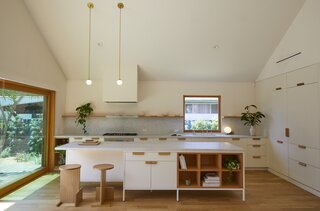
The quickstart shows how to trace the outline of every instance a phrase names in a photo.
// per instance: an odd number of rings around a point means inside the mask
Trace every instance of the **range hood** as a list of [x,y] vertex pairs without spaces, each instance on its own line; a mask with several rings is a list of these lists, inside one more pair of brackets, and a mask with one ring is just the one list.
[[129,66],[124,66],[121,72],[121,78],[123,82],[124,83],[120,86],[115,83],[118,79],[118,75],[117,71],[114,71],[104,76],[103,83],[103,101],[107,103],[137,103],[138,101],[138,93],[137,95],[138,89],[138,66],[136,65],[131,65]]

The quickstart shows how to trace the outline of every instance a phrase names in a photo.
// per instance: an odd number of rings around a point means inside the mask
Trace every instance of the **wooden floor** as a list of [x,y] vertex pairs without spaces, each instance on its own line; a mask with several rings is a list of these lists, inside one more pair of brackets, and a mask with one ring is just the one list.
[[246,171],[246,189],[247,187],[246,195],[247,199],[244,203],[241,199],[241,191],[180,191],[180,202],[175,202],[175,191],[127,191],[127,202],[121,202],[122,196],[121,186],[117,186],[115,192],[115,202],[112,203],[112,207],[91,207],[95,202],[95,184],[83,184],[84,188],[84,201],[76,208],[64,205],[60,208],[55,207],[59,197],[59,178],[54,179],[40,189],[31,194],[22,200],[10,201],[7,197],[1,200],[0,203],[11,202],[15,203],[6,210],[19,211],[17,210],[29,211],[76,210],[82,211],[89,210],[160,210],[179,210],[184,211],[199,210],[203,211],[210,210],[237,210],[235,211],[247,210],[320,210],[320,198],[319,198],[268,172],[264,171]]

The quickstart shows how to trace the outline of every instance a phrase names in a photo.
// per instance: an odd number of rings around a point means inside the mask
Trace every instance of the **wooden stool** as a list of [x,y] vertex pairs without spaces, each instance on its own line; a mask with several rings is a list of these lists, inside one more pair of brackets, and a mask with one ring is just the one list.
[[77,164],[67,164],[69,165],[64,165],[59,167],[60,173],[60,202],[56,205],[59,206],[63,203],[74,203],[76,207],[77,207],[82,200],[82,188],[80,188],[80,171],[81,165]]
[[[110,199],[113,199],[113,188],[107,188],[106,185],[106,171],[114,168],[114,165],[110,164],[98,164],[93,167],[93,168],[99,170],[100,170],[101,175],[100,178],[100,187],[97,188],[97,195],[99,199],[99,205],[103,205],[103,202],[107,200],[105,199],[109,199],[110,200],[110,207],[111,205],[111,201]],[[111,195],[112,192],[112,197]],[[99,191],[99,195],[98,193]]]

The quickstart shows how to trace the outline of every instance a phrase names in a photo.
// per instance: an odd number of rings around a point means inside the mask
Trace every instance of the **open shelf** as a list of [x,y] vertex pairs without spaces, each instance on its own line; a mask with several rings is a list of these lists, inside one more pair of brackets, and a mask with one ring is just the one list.
[[[243,157],[242,153],[178,153],[178,188],[231,188],[243,188]],[[219,185],[215,186],[202,186],[204,178],[207,173],[215,173],[218,178],[219,176]],[[231,171],[225,168],[224,163],[229,159],[234,159],[238,160],[240,164],[240,168]],[[187,169],[181,169],[179,157],[181,155],[183,155],[186,161]],[[191,184],[186,186],[186,180],[190,180]]]

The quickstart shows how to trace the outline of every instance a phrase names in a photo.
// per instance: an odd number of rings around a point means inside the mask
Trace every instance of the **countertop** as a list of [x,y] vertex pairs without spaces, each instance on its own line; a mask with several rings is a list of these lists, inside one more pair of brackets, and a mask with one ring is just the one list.
[[235,134],[229,135],[221,133],[199,133],[195,134],[191,133],[183,133],[185,134],[180,134],[177,136],[173,136],[169,134],[151,135],[147,135],[127,136],[111,136],[91,135],[67,135],[69,134],[63,135],[57,135],[54,137],[58,139],[60,138],[79,137],[86,137],[90,138],[94,137],[101,138],[119,138],[117,139],[126,138],[173,138],[264,138],[264,136],[259,136],[241,135]]
[[144,143],[138,142],[101,142],[101,144],[91,146],[79,145],[79,142],[74,142],[59,146],[54,149],[58,150],[96,150],[115,151],[132,152],[132,151],[155,152],[215,152],[244,152],[244,149],[234,145],[227,142],[189,142],[173,141],[171,142]]

